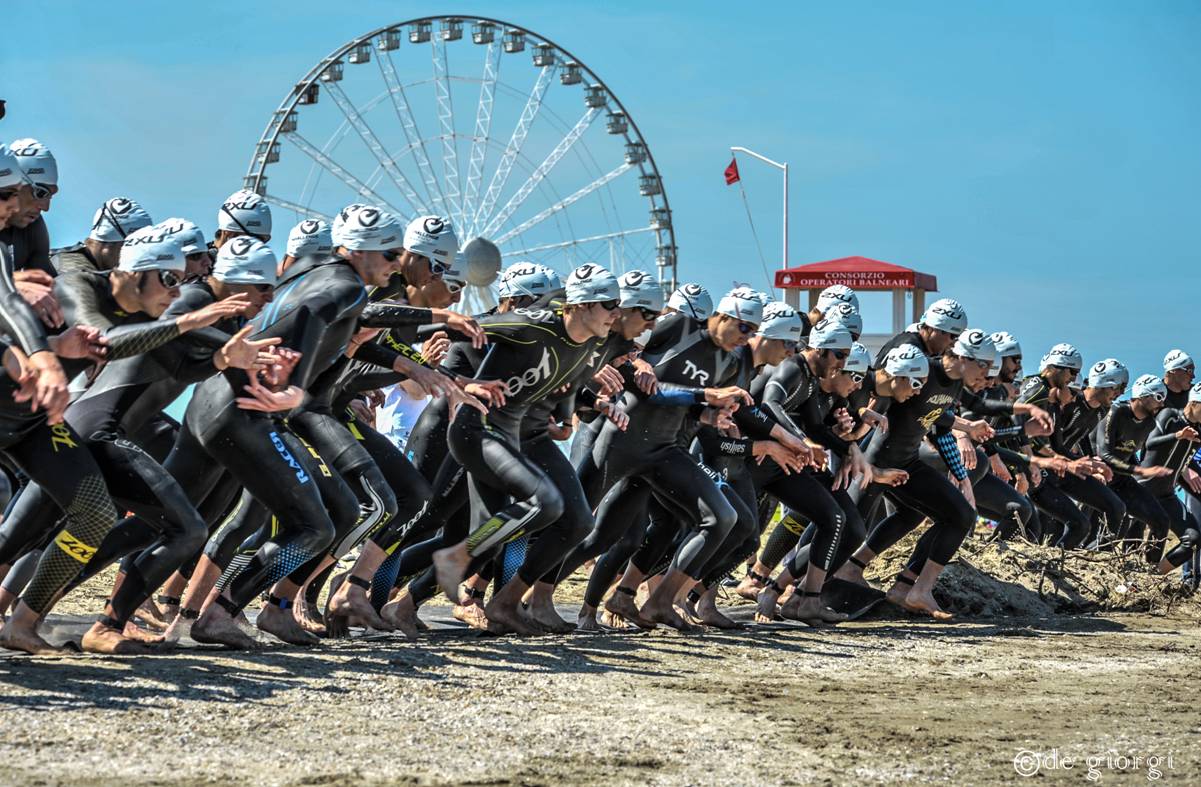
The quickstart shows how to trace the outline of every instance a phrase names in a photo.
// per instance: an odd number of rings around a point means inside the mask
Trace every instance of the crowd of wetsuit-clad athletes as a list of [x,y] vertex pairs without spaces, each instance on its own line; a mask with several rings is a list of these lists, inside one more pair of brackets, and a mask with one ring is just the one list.
[[[59,187],[58,164],[44,143],[22,138],[0,148],[0,457],[6,509],[0,528],[0,647],[37,654],[56,651],[39,630],[63,595],[113,565],[112,590],[78,645],[96,653],[140,653],[181,640],[249,649],[274,640],[308,646],[362,627],[420,637],[419,607],[441,591],[453,600],[455,617],[483,630],[526,635],[619,627],[736,628],[715,602],[723,583],[757,602],[755,620],[836,625],[884,598],[920,616],[950,620],[933,593],[937,579],[981,518],[995,523],[990,536],[1070,549],[1119,550],[1195,587],[1201,495],[1201,394],[1188,353],[1169,351],[1161,373],[1131,377],[1113,357],[1086,364],[1071,343],[1055,344],[1023,375],[1023,350],[1014,334],[973,329],[960,302],[943,298],[873,355],[858,341],[864,325],[852,289],[831,285],[805,313],[742,286],[716,297],[692,283],[667,294],[652,275],[583,264],[565,277],[532,261],[512,264],[499,277],[499,306],[475,317],[451,310],[467,283],[454,228],[438,215],[404,221],[377,206],[357,204],[291,228],[282,260],[271,251],[272,213],[259,194],[239,190],[220,205],[213,240],[186,218],[154,221],[136,201],[113,197],[102,204],[82,242],[52,250],[44,218]],[[871,562],[921,527],[904,568],[883,592],[863,578]],[[384,389],[416,403],[403,445],[375,425]],[[576,622],[556,612],[556,590],[587,563],[592,567]],[[179,423],[163,410],[192,388]],[[251,624],[245,608],[262,602]]]

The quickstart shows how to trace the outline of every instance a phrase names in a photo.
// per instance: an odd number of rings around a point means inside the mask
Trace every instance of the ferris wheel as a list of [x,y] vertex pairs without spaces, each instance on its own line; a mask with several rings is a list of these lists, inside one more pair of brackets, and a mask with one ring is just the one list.
[[243,185],[300,219],[332,217],[351,201],[378,204],[406,220],[421,214],[449,216],[459,236],[469,281],[463,307],[481,311],[495,302],[494,279],[500,267],[522,259],[543,263],[564,274],[585,261],[597,262],[618,273],[635,268],[656,272],[665,288],[676,285],[676,247],[667,197],[650,149],[627,110],[603,81],[576,57],[544,37],[519,26],[488,18],[442,16],[421,18],[377,29],[346,43],[321,60],[293,86],[272,115],[253,152]]

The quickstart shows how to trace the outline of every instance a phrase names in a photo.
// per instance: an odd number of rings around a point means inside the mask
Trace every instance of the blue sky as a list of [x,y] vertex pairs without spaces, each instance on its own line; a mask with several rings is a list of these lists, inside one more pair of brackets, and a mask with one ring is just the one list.
[[[1032,360],[1057,340],[1077,343],[1088,361],[1115,354],[1138,372],[1154,371],[1171,345],[1201,354],[1201,337],[1188,323],[1199,287],[1201,140],[1201,4],[1181,2],[758,3],[741,19],[717,3],[485,3],[472,7],[361,0],[340,7],[326,2],[250,3],[217,1],[203,4],[53,2],[22,10],[22,29],[42,32],[0,55],[0,94],[9,101],[0,136],[39,136],[59,156],[64,188],[48,218],[55,243],[81,238],[99,201],[116,193],[137,197],[156,217],[191,216],[210,230],[215,205],[239,184],[251,147],[280,97],[321,55],[376,26],[444,10],[498,16],[546,35],[579,55],[628,107],[656,156],[674,212],[682,276],[721,291],[734,279],[762,283],[761,266],[737,189],[721,181],[730,145],[744,145],[792,165],[791,258],[793,264],[859,254],[936,273],[942,293],[960,299],[975,326],[1017,333]],[[743,160],[741,171],[770,266],[779,263],[779,179],[774,171]],[[884,324],[885,303],[870,301],[869,328]]]

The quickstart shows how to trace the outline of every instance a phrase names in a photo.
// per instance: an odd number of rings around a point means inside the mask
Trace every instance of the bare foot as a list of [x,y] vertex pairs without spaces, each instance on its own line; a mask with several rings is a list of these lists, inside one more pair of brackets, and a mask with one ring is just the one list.
[[417,609],[412,597],[407,591],[403,591],[396,599],[385,604],[381,610],[381,615],[393,626],[393,630],[399,630],[407,639],[415,640],[419,637]]
[[293,608],[293,616],[298,625],[306,631],[318,637],[324,637],[328,635],[327,626],[323,621],[319,607],[315,604],[304,601],[295,604]]
[[834,577],[840,579],[862,585],[870,586],[863,574],[863,570],[849,561],[845,563],[835,572]]
[[169,623],[166,619],[164,614],[158,607],[153,599],[148,598],[134,613],[134,619],[142,622],[146,627],[159,632],[165,631]]
[[686,634],[697,634],[703,632],[703,628],[685,620],[673,605],[658,603],[652,600],[642,607],[641,612],[642,617],[651,622],[663,624]]
[[795,619],[812,626],[820,626],[842,622],[848,619],[848,615],[837,612],[822,603],[820,596],[807,596],[802,593],[797,593],[798,600],[795,610]]
[[621,620],[631,623],[644,630],[654,630],[657,624],[644,618],[635,604],[635,600],[632,594],[622,592],[618,590],[611,595],[604,603],[604,609]]
[[896,582],[887,592],[885,596],[886,600],[894,605],[904,607],[906,599],[913,584],[908,584],[900,582]]
[[769,585],[760,591],[757,598],[757,610],[754,617],[755,623],[770,623],[778,620],[777,605],[780,595],[775,585]]
[[121,632],[97,622],[83,636],[81,642],[81,648],[86,652],[111,655],[136,655],[150,653],[149,649],[141,643],[125,637]]
[[192,623],[189,634],[197,643],[223,645],[228,648],[252,650],[260,648],[260,642],[243,631],[237,621],[227,615],[215,612],[213,606]]
[[484,630],[488,630],[488,620],[482,607],[477,604],[467,604],[455,605],[452,610],[452,614],[454,618],[462,622],[475,629]]
[[191,632],[195,619],[185,617],[182,615],[177,615],[163,635],[165,643],[176,643],[185,638],[191,638]]
[[633,628],[632,624],[622,616],[605,609],[600,612],[599,624],[602,628],[618,631],[626,631]]
[[729,618],[720,612],[716,605],[716,591],[710,591],[702,595],[696,607],[700,622],[707,625],[726,630],[741,629],[743,625]]
[[290,612],[272,604],[265,604],[260,611],[256,620],[256,625],[258,629],[272,635],[286,643],[304,647],[308,647],[319,644],[319,638],[301,628]]
[[911,612],[928,616],[936,621],[945,622],[953,619],[953,615],[941,609],[931,594],[919,594],[911,589],[900,606]]
[[759,580],[748,575],[739,583],[734,592],[739,596],[750,601],[755,601],[759,597],[759,593],[763,590],[764,584]]
[[569,633],[575,629],[575,625],[564,619],[557,613],[552,602],[540,596],[533,596],[526,610],[528,616],[536,622],[544,629],[550,633],[562,634]]
[[165,641],[165,635],[158,635],[145,631],[132,622],[127,622],[122,632],[125,637],[129,639],[148,644],[163,644]]
[[0,647],[12,650],[22,651],[32,655],[57,655],[67,652],[62,648],[56,648],[40,637],[35,630],[27,630],[17,626],[15,622],[9,621],[0,632]]
[[576,632],[593,633],[602,633],[604,630],[597,619],[597,610],[583,605],[580,611],[577,618]]
[[362,623],[368,628],[384,631],[392,631],[393,627],[376,613],[370,602],[364,589],[347,581],[340,584],[336,592],[332,593],[326,607],[326,616],[327,624],[340,618],[348,621],[353,618],[353,622]]
[[438,583],[448,599],[453,603],[458,603],[458,590],[470,562],[470,557],[465,542],[454,546],[435,551],[433,555],[433,563]]
[[541,633],[532,621],[527,618],[520,609],[520,605],[510,605],[497,603],[495,596],[483,610],[490,623],[489,630],[497,630],[498,634],[504,631],[510,631],[519,635],[532,636]]

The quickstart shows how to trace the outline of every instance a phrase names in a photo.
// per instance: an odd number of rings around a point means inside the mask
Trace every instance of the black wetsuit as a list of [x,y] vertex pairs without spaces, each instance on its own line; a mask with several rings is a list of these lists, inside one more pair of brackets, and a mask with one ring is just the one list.
[[[7,462],[43,488],[64,513],[63,528],[53,539],[21,599],[38,614],[46,613],[54,599],[90,560],[118,516],[96,462],[75,431],[65,423],[50,426],[43,411],[32,413],[29,403],[15,402],[16,383],[6,375],[0,375],[0,450]],[[49,342],[40,321],[16,291],[12,280],[12,257],[6,244],[0,243],[0,329],[27,355],[48,350]],[[0,528],[0,548],[8,563],[24,552],[42,545],[40,537],[29,543]]]
[[[920,449],[928,433],[932,433],[937,452],[958,480],[968,477],[950,431],[962,387],[962,381],[952,379],[945,373],[942,359],[933,359],[926,382],[920,391],[904,402],[885,400],[888,431],[874,434],[866,452],[867,459],[876,467],[901,469],[908,473],[908,480],[899,486],[889,487],[874,483],[862,491],[857,487],[851,491],[865,519],[870,521],[872,511],[882,495],[889,496],[897,506],[897,510],[874,527],[864,542],[876,555],[890,547],[919,525],[924,518],[930,518],[934,524],[922,535],[909,566],[919,573],[926,558],[944,566],[952,557],[975,523],[976,514],[961,492],[940,471],[921,459]],[[889,343],[895,346],[904,343],[897,340],[914,334],[902,334]]]
[[1179,479],[1186,468],[1201,472],[1201,443],[1177,439],[1176,433],[1189,426],[1201,433],[1201,424],[1189,422],[1181,410],[1164,407],[1156,417],[1156,425],[1146,441],[1141,465],[1145,467],[1165,466],[1175,471],[1169,476],[1139,480],[1140,485],[1154,496],[1155,500],[1168,515],[1170,529],[1180,540],[1180,544],[1165,556],[1173,566],[1183,565],[1192,555],[1201,537],[1201,524],[1193,513],[1175,493],[1178,484],[1192,501],[1199,497]]
[[[1137,455],[1144,447],[1157,422],[1153,417],[1137,419],[1130,401],[1114,403],[1094,434],[1095,446],[1101,459],[1110,467],[1114,474],[1110,489],[1117,494],[1126,505],[1127,514],[1151,530],[1152,537],[1148,545],[1146,558],[1149,563],[1158,563],[1162,556],[1165,540],[1170,529],[1170,516],[1157,501],[1154,494],[1139,482],[1133,473],[1138,464]],[[1118,534],[1119,539],[1137,538],[1139,534],[1126,531],[1124,525]]]
[[[652,492],[692,531],[680,544],[673,565],[694,579],[702,579],[705,567],[736,524],[738,515],[710,474],[689,455],[686,446],[696,428],[695,419],[703,408],[704,388],[725,386],[738,379],[744,355],[721,350],[712,340],[703,324],[677,313],[659,318],[642,355],[653,367],[659,380],[657,393],[649,397],[635,387],[628,386],[622,398],[631,422],[624,433],[611,423],[605,422],[590,454],[576,467],[590,502],[602,497],[594,530],[567,556],[555,580],[562,581],[590,558],[596,557],[617,543],[627,529],[641,521]],[[756,407],[741,407],[734,416],[745,436],[765,438],[775,423]],[[642,483],[620,483],[628,479],[637,479]]]
[[[1111,529],[1116,529],[1126,513],[1126,506],[1111,488],[1091,476],[1080,477],[1068,472],[1061,476],[1044,471],[1041,483],[1031,491],[1031,499],[1053,520],[1063,522],[1065,526],[1061,536],[1052,539],[1052,543],[1063,548],[1076,548],[1089,539],[1090,520],[1072,501],[1079,502],[1105,515]],[[1042,375],[1033,375],[1023,381],[1017,400],[1036,405],[1052,414],[1055,424],[1052,435],[1031,439],[1035,455],[1042,455],[1065,448],[1074,449],[1085,435],[1081,433],[1088,423],[1099,416],[1082,401],[1073,401],[1063,408],[1049,400],[1051,388]],[[1020,415],[1015,420],[1023,426],[1028,419]],[[1067,431],[1068,421],[1072,422],[1071,430]]]
[[11,260],[12,270],[18,271],[29,270],[40,270],[52,276],[56,276],[56,271],[50,260],[50,244],[47,226],[44,217],[40,216],[23,229],[11,226],[0,231],[0,245],[11,246]]

